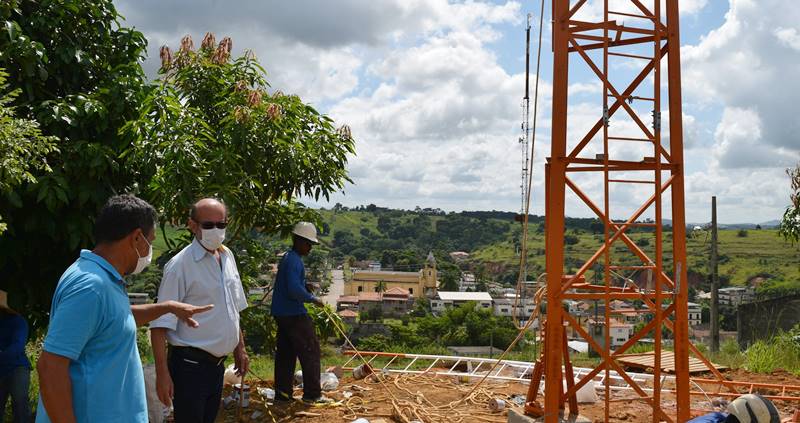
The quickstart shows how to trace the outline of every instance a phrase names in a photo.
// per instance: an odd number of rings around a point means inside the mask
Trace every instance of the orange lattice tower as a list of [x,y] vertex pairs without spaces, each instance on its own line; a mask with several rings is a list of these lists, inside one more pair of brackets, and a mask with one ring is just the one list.
[[[570,413],[577,413],[574,392],[595,377],[616,372],[653,409],[653,421],[685,422],[690,419],[689,350],[694,348],[688,341],[683,152],[682,137],[678,0],[636,0],[612,2],[623,9],[609,10],[609,0],[599,0],[603,10],[594,21],[579,20],[587,1],[552,0],[554,54],[551,153],[545,168],[547,307],[544,351],[539,371],[545,373],[544,410],[546,423],[557,422],[559,412],[568,404]],[[567,189],[602,220],[605,228],[602,245],[571,275],[565,274],[565,202]],[[598,98],[598,120],[587,132],[576,133],[568,112],[569,72],[571,65],[586,66],[602,85],[602,98]],[[642,300],[653,320],[623,343],[615,346],[609,329],[613,323],[610,309],[614,300]],[[652,331],[654,335],[655,349],[652,381],[645,383],[634,381],[617,362],[617,357]],[[588,374],[575,379],[566,350],[566,326],[581,335],[600,356],[601,363]],[[575,318],[557,305],[567,300],[595,300],[605,306],[594,325],[601,328],[599,338],[583,328]],[[674,363],[662,363],[662,336],[668,333],[674,341]],[[661,386],[662,364],[674,367],[674,380],[666,390]],[[635,242],[629,234],[635,230],[652,237],[645,248]],[[603,186],[600,199],[592,199],[580,186]],[[663,211],[671,210],[672,230],[663,231]],[[662,402],[662,389],[675,395],[668,409]],[[610,387],[606,384],[606,422],[609,417]],[[622,81],[633,66],[637,72],[631,81]],[[638,208],[628,204],[639,195]],[[528,399],[535,400],[535,389],[530,389]],[[595,276],[593,283],[588,276],[590,270]],[[566,391],[561,385],[566,378]],[[666,109],[662,117],[662,103]]]

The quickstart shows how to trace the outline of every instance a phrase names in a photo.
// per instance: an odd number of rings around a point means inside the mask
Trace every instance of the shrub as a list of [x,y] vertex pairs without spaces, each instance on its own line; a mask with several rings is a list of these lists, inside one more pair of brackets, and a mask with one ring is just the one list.
[[742,229],[737,232],[737,237],[747,237],[748,235],[748,234],[747,230]]
[[778,369],[783,369],[796,374],[800,374],[800,346],[795,339],[798,333],[797,327],[791,331],[782,333],[767,341],[762,340],[758,341],[749,347],[745,353],[746,359],[746,366],[748,370],[760,373],[768,373]]
[[389,347],[391,343],[391,339],[384,335],[380,334],[376,334],[368,337],[362,338],[359,340],[357,342],[359,350],[368,351],[388,351]]

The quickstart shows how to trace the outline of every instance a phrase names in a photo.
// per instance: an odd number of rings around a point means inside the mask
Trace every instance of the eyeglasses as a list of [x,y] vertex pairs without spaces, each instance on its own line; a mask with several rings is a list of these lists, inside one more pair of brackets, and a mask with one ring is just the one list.
[[219,229],[225,229],[227,225],[227,222],[217,222],[206,221],[202,222],[198,222],[201,228],[204,229],[209,230],[215,228],[215,227]]

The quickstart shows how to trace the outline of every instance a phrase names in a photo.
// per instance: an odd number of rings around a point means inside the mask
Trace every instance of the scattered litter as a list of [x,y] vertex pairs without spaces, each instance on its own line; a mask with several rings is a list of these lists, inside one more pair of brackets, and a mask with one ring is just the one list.
[[249,407],[250,390],[250,386],[245,384],[242,388],[242,384],[236,384],[232,386],[234,389],[231,395],[234,402],[238,404],[240,401],[240,395],[242,396],[241,403],[242,407]]
[[303,411],[299,411],[294,414],[295,417],[299,416],[302,417],[319,417],[322,415],[319,413],[315,413]]
[[223,399],[223,408],[227,409],[231,409],[237,404],[237,400],[235,398],[235,393],[230,393],[232,394],[228,396]]
[[365,363],[354,368],[352,372],[355,379],[358,380],[363,379],[369,375],[373,374],[373,370],[372,367]]
[[349,391],[343,391],[343,393],[342,394],[345,399],[348,399],[352,397],[353,395],[353,393]]
[[331,391],[336,390],[339,384],[339,381],[337,377],[334,373],[322,373],[320,376],[320,383],[322,391]]
[[224,384],[229,385],[233,385],[238,383],[241,381],[241,377],[236,374],[234,367],[235,366],[233,363],[226,367],[224,374],[223,379]]
[[492,412],[497,412],[501,411],[505,408],[506,404],[505,400],[499,399],[493,399],[489,400],[489,407]]
[[265,388],[259,387],[257,390],[258,394],[265,398],[269,400],[274,400],[275,396],[275,392],[273,389],[269,388]]
[[256,420],[262,417],[264,414],[263,412],[256,410],[250,417],[251,420]]
[[299,370],[295,372],[294,377],[295,384],[299,385],[303,383],[303,375],[302,370]]
[[353,384],[350,388],[354,391],[360,392],[373,390],[371,388],[367,387],[363,387],[359,385]]
[[524,406],[524,405],[526,398],[525,396],[515,394],[510,397],[510,401],[514,403],[515,405],[520,406]]
[[326,372],[335,374],[340,380],[343,377],[344,373],[342,367],[337,365],[338,366],[333,366],[326,368]]
[[370,423],[369,420],[368,420],[364,418],[359,418],[350,422],[351,423]]

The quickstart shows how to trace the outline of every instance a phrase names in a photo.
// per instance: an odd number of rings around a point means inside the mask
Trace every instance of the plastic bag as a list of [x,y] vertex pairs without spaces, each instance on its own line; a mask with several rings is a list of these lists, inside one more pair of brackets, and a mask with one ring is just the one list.
[[326,373],[322,373],[320,376],[320,383],[322,391],[331,391],[336,390],[339,384],[339,381],[335,374],[330,372]]
[[233,385],[241,382],[241,377],[237,376],[234,368],[234,364],[232,362],[225,370],[223,380],[224,384]]

